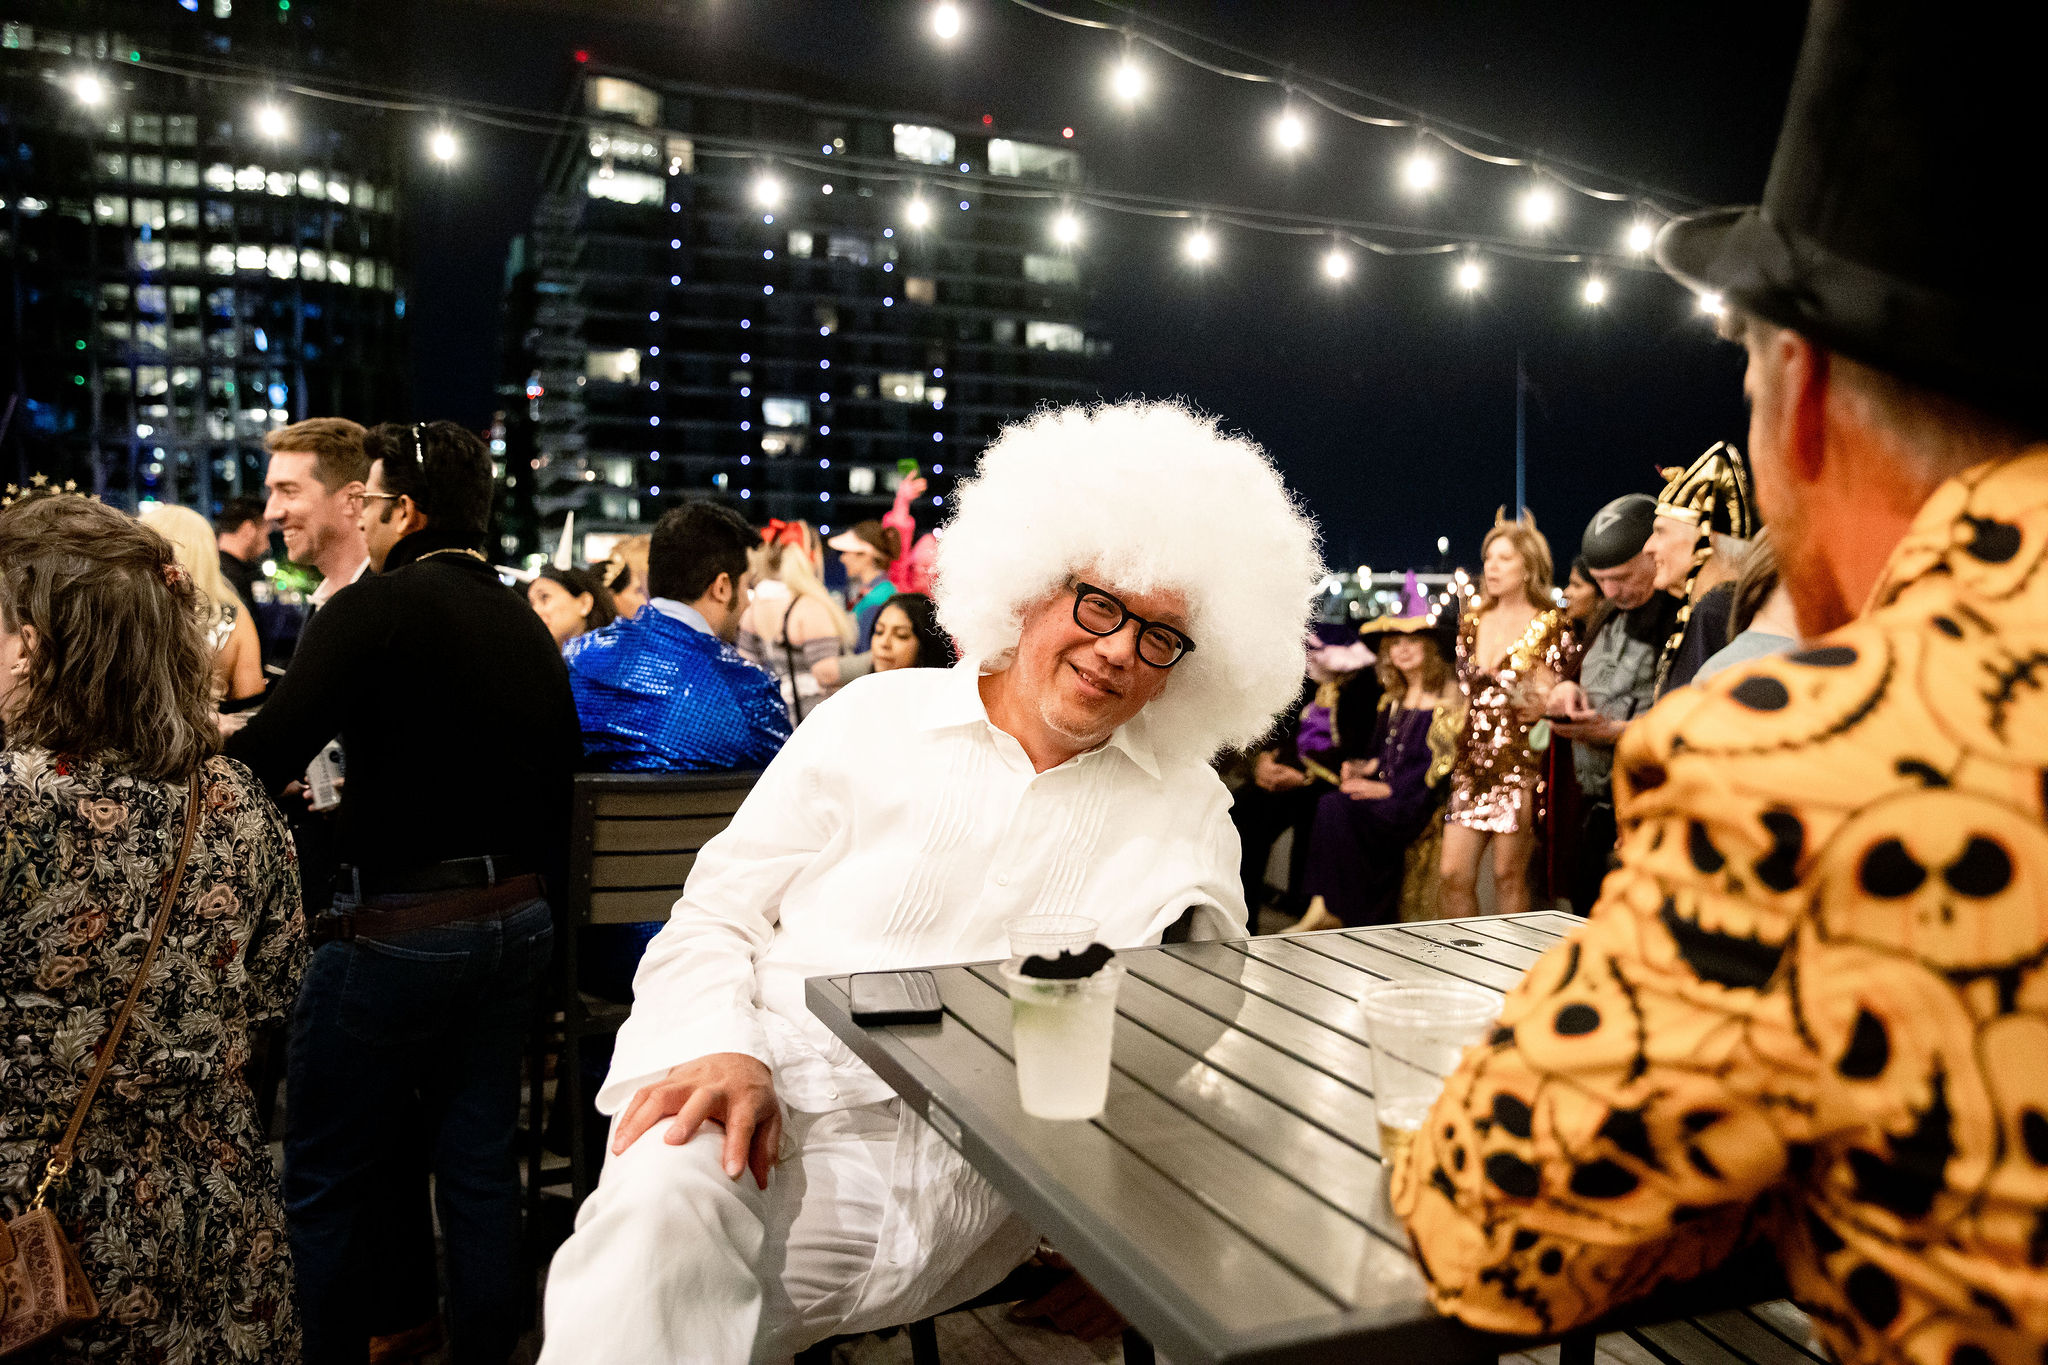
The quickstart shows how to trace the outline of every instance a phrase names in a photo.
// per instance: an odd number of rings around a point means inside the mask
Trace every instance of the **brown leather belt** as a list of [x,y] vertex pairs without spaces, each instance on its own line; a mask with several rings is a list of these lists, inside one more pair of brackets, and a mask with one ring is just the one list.
[[325,914],[315,917],[309,925],[309,934],[315,944],[360,938],[378,939],[455,922],[498,918],[509,908],[544,897],[541,879],[530,872],[490,886],[461,891],[410,904],[379,907],[374,897],[357,911]]

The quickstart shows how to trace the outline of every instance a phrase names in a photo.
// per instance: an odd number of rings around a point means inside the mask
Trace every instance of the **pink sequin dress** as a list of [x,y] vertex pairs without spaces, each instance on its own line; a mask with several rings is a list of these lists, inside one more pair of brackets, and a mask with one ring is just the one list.
[[1541,785],[1541,755],[1529,747],[1530,722],[1518,715],[1511,699],[1536,671],[1547,669],[1553,680],[1567,676],[1578,649],[1560,610],[1539,611],[1495,670],[1479,664],[1477,644],[1480,612],[1468,607],[1460,622],[1456,646],[1456,674],[1467,701],[1467,720],[1452,773],[1446,820],[1485,833],[1511,833],[1526,827]]

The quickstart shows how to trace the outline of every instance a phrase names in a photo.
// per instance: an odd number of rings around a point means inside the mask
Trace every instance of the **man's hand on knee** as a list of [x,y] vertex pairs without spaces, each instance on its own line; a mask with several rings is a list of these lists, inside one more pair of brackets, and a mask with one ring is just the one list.
[[673,1067],[664,1079],[637,1092],[621,1114],[612,1143],[613,1153],[623,1153],[645,1132],[666,1117],[675,1116],[662,1138],[669,1145],[687,1144],[707,1119],[721,1124],[725,1134],[721,1159],[724,1170],[733,1180],[750,1168],[760,1188],[765,1190],[770,1169],[775,1163],[781,1139],[781,1117],[769,1069],[757,1059],[742,1053],[716,1053]]

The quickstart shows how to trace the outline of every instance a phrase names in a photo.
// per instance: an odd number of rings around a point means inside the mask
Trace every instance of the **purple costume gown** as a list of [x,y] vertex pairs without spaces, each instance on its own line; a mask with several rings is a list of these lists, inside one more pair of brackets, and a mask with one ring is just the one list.
[[1369,756],[1379,758],[1376,779],[1389,785],[1392,794],[1378,799],[1355,799],[1339,791],[1322,796],[1317,808],[1306,882],[1308,894],[1322,897],[1327,910],[1349,926],[1389,923],[1397,919],[1407,850],[1437,810],[1437,794],[1427,780],[1434,756],[1427,737],[1438,708],[1401,708],[1390,697],[1381,704]]

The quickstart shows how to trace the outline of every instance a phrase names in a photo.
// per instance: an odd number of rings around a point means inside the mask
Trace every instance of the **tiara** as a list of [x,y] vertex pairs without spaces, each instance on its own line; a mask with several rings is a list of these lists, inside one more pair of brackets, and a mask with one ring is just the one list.
[[0,509],[10,508],[19,502],[48,497],[69,496],[83,497],[93,502],[100,502],[98,495],[82,493],[78,488],[75,480],[66,480],[61,487],[51,482],[49,476],[39,473],[32,476],[27,487],[10,483],[5,486],[4,494],[0,494]]

